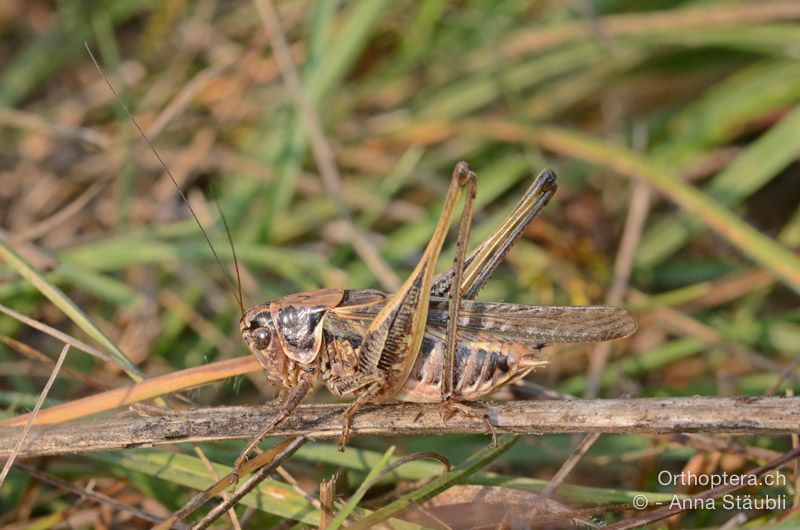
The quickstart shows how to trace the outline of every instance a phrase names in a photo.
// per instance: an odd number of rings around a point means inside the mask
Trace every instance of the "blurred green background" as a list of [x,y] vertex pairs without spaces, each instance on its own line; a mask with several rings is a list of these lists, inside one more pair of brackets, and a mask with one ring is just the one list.
[[[246,353],[238,328],[239,311],[205,243],[175,189],[116,101],[83,47],[87,42],[205,223],[229,270],[230,253],[211,196],[215,192],[229,223],[241,265],[246,305],[325,286],[392,290],[410,272],[433,231],[453,165],[467,159],[479,175],[474,243],[491,232],[542,167],[558,173],[560,190],[478,298],[544,305],[622,304],[638,316],[639,333],[610,345],[550,349],[551,364],[499,398],[541,393],[542,387],[586,397],[782,394],[799,387],[795,369],[800,351],[800,167],[800,3],[793,1],[360,1],[277,1],[283,36],[338,169],[338,198],[324,182],[295,100],[286,87],[267,32],[253,3],[218,1],[5,2],[0,7],[0,236],[43,276],[43,284],[23,280],[8,263],[0,263],[0,303],[127,358],[149,377]],[[747,458],[649,436],[602,436],[569,477],[555,498],[597,522],[613,522],[634,514],[621,509],[637,491],[667,492],[655,479],[659,470],[702,469],[743,473],[755,465]],[[163,515],[185,503],[208,471],[188,446],[49,459],[40,465],[62,479],[97,482],[99,491]],[[340,468],[339,493],[349,495],[385,449],[438,451],[458,463],[486,446],[485,436],[404,439],[356,438],[343,457],[332,444],[306,445],[286,468],[312,496],[320,480]],[[0,401],[6,418],[32,408],[62,345],[0,315]],[[49,525],[64,519],[122,524],[124,511],[104,512],[91,503],[72,509],[71,496],[14,470],[0,492],[0,523]],[[537,493],[559,468],[577,440],[564,436],[526,437],[467,482]],[[63,402],[131,382],[123,372],[73,350],[47,401]],[[198,404],[259,404],[275,395],[261,376],[201,388],[188,396]],[[274,484],[293,504],[263,495],[250,527],[267,526],[289,516],[314,525],[319,512],[290,487]],[[438,464],[414,463],[370,492],[361,505],[373,509],[441,471]],[[673,527],[722,525],[734,512],[690,511]],[[41,295],[41,284],[61,288],[79,309],[70,317]],[[213,461],[229,465],[243,445],[229,442],[203,446]],[[781,451],[790,446],[788,436],[740,438],[747,445]],[[356,251],[342,205],[369,248]],[[776,520],[780,511],[749,512],[750,525]],[[439,268],[452,262],[450,243]],[[323,389],[313,399],[333,400]]]

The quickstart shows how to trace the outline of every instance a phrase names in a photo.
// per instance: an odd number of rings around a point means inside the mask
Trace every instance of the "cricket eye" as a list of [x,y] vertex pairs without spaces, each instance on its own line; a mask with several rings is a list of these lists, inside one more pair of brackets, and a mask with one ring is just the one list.
[[263,350],[267,349],[270,345],[272,339],[272,335],[271,330],[267,328],[262,327],[256,329],[252,334],[254,344],[259,350]]

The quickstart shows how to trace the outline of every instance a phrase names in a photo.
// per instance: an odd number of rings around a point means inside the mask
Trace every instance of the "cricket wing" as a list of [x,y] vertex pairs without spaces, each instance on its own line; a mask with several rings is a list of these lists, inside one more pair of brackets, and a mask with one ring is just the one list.
[[[535,306],[507,303],[479,302],[462,300],[458,325],[459,336],[472,338],[478,335],[490,335],[499,340],[516,341],[537,344],[596,342],[628,337],[638,329],[636,319],[627,311],[621,308],[608,306]],[[356,341],[383,305],[383,299],[372,303],[360,304],[337,308],[331,311],[326,322],[326,329],[334,335]],[[427,322],[427,327],[446,328],[448,299],[432,297]]]
[[[629,312],[621,308],[605,306],[562,307],[554,306],[533,306],[505,303],[491,303],[462,300],[458,326],[460,332],[484,333],[505,340],[518,340],[524,342],[538,344],[596,342],[627,337],[637,330],[637,322]],[[446,326],[447,318],[447,300],[432,300],[428,317],[428,326]]]

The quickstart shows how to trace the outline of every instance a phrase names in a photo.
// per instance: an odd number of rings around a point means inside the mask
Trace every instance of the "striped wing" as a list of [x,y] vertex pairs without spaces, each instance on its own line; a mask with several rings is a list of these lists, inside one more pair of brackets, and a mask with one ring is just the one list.
[[[509,340],[515,339],[522,342],[548,344],[557,343],[578,343],[603,341],[626,337],[635,332],[637,328],[636,320],[629,312],[621,308],[604,306],[561,307],[555,306],[533,306],[505,303],[493,303],[462,301],[458,325],[459,330],[484,333]],[[437,300],[430,305],[428,320],[428,325],[446,326],[447,318],[447,300]]]
[[[481,302],[462,299],[458,324],[459,336],[466,339],[480,335],[487,335],[499,340],[537,344],[598,342],[626,337],[637,331],[636,319],[627,311],[621,308],[605,306],[533,306],[507,303]],[[374,299],[369,303],[340,306],[331,310],[326,320],[326,330],[340,336],[347,336],[356,339],[360,331],[364,329],[381,308],[384,300]],[[446,328],[448,300],[444,298],[431,297],[426,328]]]

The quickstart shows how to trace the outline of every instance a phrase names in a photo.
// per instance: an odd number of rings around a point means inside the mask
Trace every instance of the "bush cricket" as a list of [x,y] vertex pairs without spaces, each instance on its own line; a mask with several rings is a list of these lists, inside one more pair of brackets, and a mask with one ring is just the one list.
[[[355,399],[343,415],[341,448],[348,442],[353,414],[364,405],[393,400],[442,403],[442,421],[457,412],[481,417],[495,441],[495,434],[490,419],[465,403],[475,401],[524,376],[545,363],[538,355],[547,344],[605,341],[629,336],[638,328],[635,318],[624,309],[604,306],[560,307],[472,301],[535,216],[543,209],[557,189],[555,172],[546,169],[538,175],[504,223],[467,256],[466,250],[472,219],[477,177],[467,163],[459,162],[454,169],[442,210],[434,232],[418,264],[395,294],[371,289],[348,289],[328,288],[289,295],[244,310],[235,252],[232,248],[237,275],[236,289],[226,273],[233,295],[242,311],[240,330],[244,340],[265,371],[268,381],[280,389],[278,414],[236,459],[232,476],[234,483],[248,454],[301,403],[320,375],[334,396],[355,395]],[[226,272],[205,230],[167,166],[120,98],[87,46],[87,50],[112,92],[175,186],[200,229],[220,269]],[[466,191],[456,245],[454,266],[435,277],[434,270],[458,202]],[[222,219],[231,244],[230,233],[223,214]]]
[[[438,224],[421,259],[397,293],[389,294],[370,289],[360,290],[324,289],[290,295],[248,309],[241,320],[241,332],[249,348],[264,368],[269,382],[281,388],[280,409],[275,418],[247,448],[236,462],[237,471],[246,457],[269,432],[282,422],[312,389],[315,379],[321,375],[328,389],[337,396],[353,394],[356,398],[343,415],[342,447],[349,439],[352,416],[362,405],[396,399],[414,402],[442,402],[444,420],[453,412],[476,413],[462,403],[474,401],[523,376],[544,363],[538,355],[545,344],[602,341],[625,337],[636,331],[636,321],[626,310],[615,307],[549,307],[472,301],[514,243],[557,190],[555,173],[546,169],[535,180],[506,221],[471,253],[465,256],[475,192],[475,174],[464,161],[456,165]],[[454,267],[434,278],[433,272],[457,202],[464,189],[467,193],[460,226]],[[489,418],[483,418],[488,428],[494,434]]]

